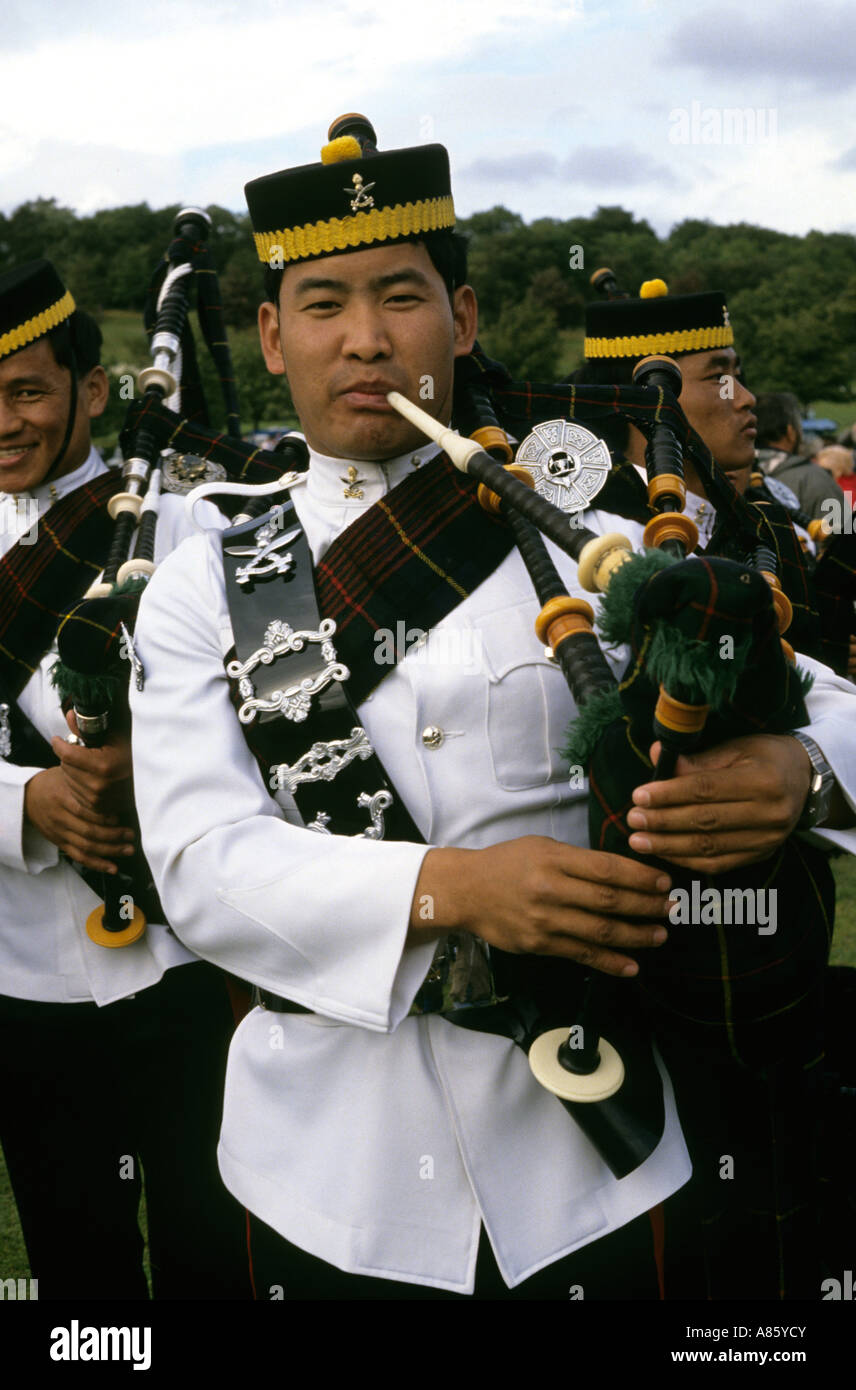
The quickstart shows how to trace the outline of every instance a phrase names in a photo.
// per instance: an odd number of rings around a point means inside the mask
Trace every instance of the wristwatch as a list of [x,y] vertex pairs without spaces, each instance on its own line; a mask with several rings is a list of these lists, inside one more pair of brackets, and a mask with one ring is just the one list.
[[823,754],[813,739],[799,730],[790,734],[801,743],[808,753],[812,766],[812,774],[809,792],[801,817],[795,826],[795,830],[808,830],[822,823],[828,814],[835,777]]

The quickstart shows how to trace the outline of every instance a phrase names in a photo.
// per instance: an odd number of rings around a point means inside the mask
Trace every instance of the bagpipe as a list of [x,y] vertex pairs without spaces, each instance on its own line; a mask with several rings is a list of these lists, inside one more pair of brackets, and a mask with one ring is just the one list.
[[759,494],[760,500],[774,503],[787,511],[794,525],[800,527],[807,532],[812,542],[819,548],[828,534],[823,520],[812,518],[803,510],[796,494],[784,484],[760,472],[754,471],[750,477],[750,487]]
[[[758,732],[783,734],[807,722],[806,686],[784,634],[793,611],[778,577],[781,538],[760,508],[744,504],[679,411],[680,371],[671,359],[649,358],[637,364],[632,387],[517,386],[478,353],[456,365],[454,433],[394,392],[389,403],[444,449],[452,462],[480,484],[480,499],[507,517],[542,606],[535,630],[564,673],[578,711],[569,739],[568,758],[588,771],[590,846],[651,863],[631,851],[626,818],[639,783],[672,776],[679,754]],[[504,1003],[452,1021],[510,1036],[527,1052],[534,1075],[563,1102],[619,1178],[641,1164],[661,1138],[662,1098],[647,1039],[755,1073],[781,1065],[798,1068],[822,1051],[822,988],[835,898],[824,857],[793,837],[765,862],[710,879],[664,866],[689,903],[741,904],[740,921],[726,921],[716,906],[670,928],[667,944],[645,953],[634,981],[616,980],[555,958],[490,955]],[[624,412],[647,436],[647,521],[640,555],[619,531],[599,536],[581,524],[579,501],[592,505],[591,462],[604,444],[579,425]],[[699,536],[684,510],[683,454],[690,456],[723,523],[718,530],[731,557],[693,556]],[[602,597],[598,625],[609,644],[628,644],[631,655],[622,681],[617,682],[593,632],[594,612],[586,600],[568,594],[541,536],[576,562],[580,587]],[[543,416],[510,463],[511,450],[493,402],[501,400],[519,430],[521,399],[528,417]],[[777,905],[774,932],[760,934],[749,906],[761,893]],[[620,468],[595,505],[629,515]],[[574,420],[543,421],[544,402],[570,396]],[[562,490],[578,500],[570,515],[551,500]],[[663,749],[653,770],[647,752],[655,739]]]
[[804,645],[802,649],[827,665],[839,675],[850,678],[850,639],[856,635],[856,535],[852,517],[845,506],[838,517],[834,516],[835,503],[829,504],[832,514],[823,518],[812,518],[803,511],[795,494],[775,478],[754,472],[750,479],[750,497],[763,505],[785,511],[794,525],[807,532],[815,547],[815,554],[806,553],[806,568],[819,621],[817,639],[813,646]]
[[[282,454],[274,466],[241,440],[237,396],[215,269],[207,241],[212,220],[202,209],[187,208],[177,213],[168,250],[151,280],[143,320],[149,336],[152,363],[138,374],[139,400],[130,404],[123,432],[123,490],[112,496],[108,508],[115,527],[103,574],[62,620],[58,632],[59,660],[53,668],[53,679],[67,709],[73,707],[82,744],[99,748],[111,734],[129,735],[128,673],[142,689],[143,670],[134,650],[133,636],[140,599],[155,568],[156,531],[162,491],[186,492],[202,478],[245,478],[252,482],[274,480],[284,471]],[[105,948],[128,946],[143,936],[147,920],[165,920],[146,860],[138,846],[133,856],[119,863],[116,874],[102,874],[93,886],[104,901],[87,919],[87,934]],[[161,406],[174,421],[177,409],[186,411],[183,423],[206,430],[207,411],[188,314],[195,301],[201,331],[214,361],[223,397],[226,427],[222,437],[226,464],[171,448],[149,420]],[[123,805],[126,818],[140,835],[130,794]],[[289,450],[290,462],[300,468],[306,461],[299,445]]]

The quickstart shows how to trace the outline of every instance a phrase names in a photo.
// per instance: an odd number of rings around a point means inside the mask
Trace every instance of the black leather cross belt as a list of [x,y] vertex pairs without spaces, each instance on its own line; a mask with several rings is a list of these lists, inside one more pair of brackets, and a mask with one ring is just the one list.
[[291,1000],[256,986],[254,990],[254,1003],[272,1012],[287,1013],[309,1014],[315,1012]]

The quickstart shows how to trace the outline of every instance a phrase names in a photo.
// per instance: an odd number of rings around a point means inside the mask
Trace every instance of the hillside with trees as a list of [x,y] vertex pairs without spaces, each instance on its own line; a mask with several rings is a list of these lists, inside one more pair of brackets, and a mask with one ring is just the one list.
[[[470,279],[480,300],[480,340],[488,353],[506,363],[513,375],[542,379],[561,375],[580,363],[584,306],[590,297],[589,276],[600,265],[610,265],[622,287],[635,295],[642,281],[660,275],[675,293],[717,288],[726,293],[747,380],[754,390],[793,390],[806,408],[816,401],[845,403],[856,398],[856,236],[815,232],[799,237],[747,224],[723,226],[688,218],[661,239],[647,222],[620,207],[600,207],[590,216],[567,219],[540,218],[530,223],[501,206],[458,221],[470,245]],[[26,203],[0,219],[0,269],[38,255],[50,256],[78,300],[104,324],[109,366],[143,366],[147,358],[144,336],[113,338],[111,324],[127,325],[126,314],[140,315],[150,274],[167,247],[177,206],[153,211],[147,204],[104,210],[82,218],[50,199]],[[267,376],[255,345],[255,315],[261,295],[261,276],[246,215],[211,205],[212,243],[227,321],[232,332],[244,424],[249,429],[271,415],[282,414],[283,385]]]

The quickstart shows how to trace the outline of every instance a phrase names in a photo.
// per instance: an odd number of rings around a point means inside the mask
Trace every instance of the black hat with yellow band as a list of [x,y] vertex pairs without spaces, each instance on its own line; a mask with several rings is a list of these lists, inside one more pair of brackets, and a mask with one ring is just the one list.
[[24,348],[50,332],[71,316],[75,309],[75,303],[52,264],[47,259],[37,259],[0,274],[0,360]]
[[293,263],[452,229],[455,223],[447,151],[436,143],[379,153],[374,130],[365,117],[352,112],[332,123],[320,162],[274,173],[251,181],[244,187],[260,262],[277,269]]
[[[0,363],[9,356],[30,346],[70,319],[76,310],[75,302],[50,261],[41,258],[11,269],[0,275]],[[77,372],[73,369],[70,373],[70,398],[64,434],[59,450],[41,482],[47,482],[54,476],[65,456],[73,433],[78,403]]]
[[664,280],[656,279],[643,283],[638,298],[613,299],[588,305],[586,310],[584,350],[588,362],[633,361],[652,354],[676,354],[700,352],[733,345],[734,339],[724,295],[718,291],[670,296]]

